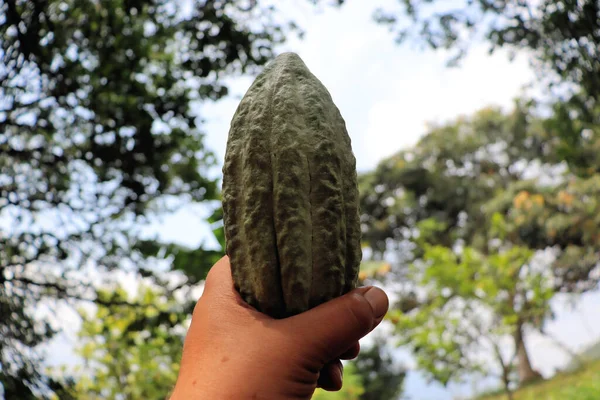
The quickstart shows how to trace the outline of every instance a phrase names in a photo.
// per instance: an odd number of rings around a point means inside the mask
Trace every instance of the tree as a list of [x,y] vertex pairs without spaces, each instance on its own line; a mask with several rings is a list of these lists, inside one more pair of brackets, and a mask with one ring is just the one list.
[[[98,293],[101,297],[110,298],[114,304],[107,306],[100,305],[93,314],[81,309],[82,327],[78,335],[80,340],[76,353],[84,359],[83,367],[77,367],[68,392],[73,398],[82,399],[165,399],[170,393],[176,382],[186,329],[184,324],[189,322],[189,311],[173,299],[166,296],[164,291],[141,284],[135,299],[136,307],[130,307],[128,294],[122,287]],[[63,377],[67,371],[63,368]],[[116,305],[119,300],[122,304]]]
[[[416,307],[406,312],[397,309],[390,317],[395,323],[402,343],[412,349],[419,365],[433,378],[445,384],[452,380],[460,380],[464,375],[497,372],[510,399],[512,390],[514,362],[518,358],[518,376],[527,381],[542,377],[531,367],[524,340],[524,329],[527,324],[540,324],[550,313],[549,302],[555,292],[552,285],[551,272],[533,257],[534,252],[527,247],[511,246],[500,240],[493,251],[486,254],[469,247],[454,250],[447,247],[426,245],[427,237],[421,237],[425,251],[420,265],[414,267],[411,276],[419,289],[421,300]],[[507,355],[502,342],[507,336],[513,338],[513,349]],[[432,231],[444,228],[429,219],[422,224],[434,225],[420,231]]]
[[381,334],[377,336],[371,336],[374,342],[367,347],[361,348],[361,352],[359,357],[352,361],[356,374],[360,376],[364,392],[359,396],[359,400],[396,400],[402,391],[404,379],[406,375],[406,370],[394,360],[390,352],[390,347],[386,342],[386,338]]
[[[217,200],[216,181],[208,175],[215,158],[203,145],[201,103],[217,100],[228,93],[222,77],[240,73],[252,73],[273,56],[274,46],[283,41],[288,25],[274,22],[275,9],[249,1],[193,1],[186,6],[171,0],[138,1],[134,0],[93,1],[89,0],[44,1],[0,0],[0,221],[0,382],[6,398],[23,398],[41,394],[50,383],[38,372],[42,359],[36,355],[36,346],[54,335],[49,323],[33,318],[33,311],[44,299],[81,298],[97,301],[91,282],[94,274],[124,268],[159,281],[167,279],[162,260],[185,259],[188,250],[151,241],[139,242],[140,234],[151,221],[185,205]],[[194,250],[196,257],[184,266],[189,284],[199,281],[218,252],[201,248]],[[175,270],[184,264],[175,262],[171,267]]]
[[[361,204],[364,239],[376,258],[389,260],[393,265],[388,279],[402,283],[400,297],[396,308],[405,314],[418,309],[428,313],[440,312],[440,318],[447,318],[448,314],[442,311],[446,304],[419,296],[420,284],[431,284],[432,275],[423,281],[423,274],[431,273],[432,250],[444,255],[440,261],[436,258],[439,270],[463,268],[457,257],[462,257],[465,251],[476,254],[477,264],[484,271],[493,260],[516,248],[536,253],[549,250],[554,256],[546,260],[542,267],[551,277],[551,291],[579,292],[597,287],[598,242],[592,228],[598,215],[595,200],[598,177],[582,178],[565,168],[555,150],[562,142],[546,129],[546,120],[535,116],[533,105],[519,101],[510,115],[494,109],[485,109],[468,118],[464,117],[446,125],[436,126],[413,148],[399,153],[382,162],[375,170],[361,177]],[[524,334],[526,328],[540,329],[549,314],[543,312],[545,305],[540,303],[540,312],[519,314],[517,320],[500,326],[512,329],[511,335],[519,367],[519,381],[525,382],[538,376],[530,365]],[[464,275],[463,279],[451,281],[447,288],[450,293],[465,289],[460,286],[478,284],[478,275]],[[509,282],[500,287],[500,280],[487,289],[486,296],[492,296],[490,290],[510,292]],[[522,271],[527,262],[516,259],[509,262],[514,271]],[[518,289],[525,293],[538,293],[534,287]],[[550,296],[546,287],[541,297],[547,302]],[[483,302],[486,298],[479,295],[469,300]],[[409,264],[419,268],[417,275],[410,271]],[[486,307],[499,300],[488,297]],[[513,286],[524,284],[521,275]],[[517,308],[506,306],[508,311],[516,313]],[[429,353],[434,363],[437,352]],[[533,274],[526,279],[538,279]]]

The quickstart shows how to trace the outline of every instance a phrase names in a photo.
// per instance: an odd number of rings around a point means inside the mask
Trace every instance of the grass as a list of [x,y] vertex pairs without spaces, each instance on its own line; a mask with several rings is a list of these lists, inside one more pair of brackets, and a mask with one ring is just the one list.
[[[571,372],[558,373],[553,377],[545,381],[541,381],[527,386],[516,391],[513,396],[514,400],[600,400],[600,359],[587,364],[578,370]],[[506,400],[508,396],[501,394],[478,397],[478,400]]]

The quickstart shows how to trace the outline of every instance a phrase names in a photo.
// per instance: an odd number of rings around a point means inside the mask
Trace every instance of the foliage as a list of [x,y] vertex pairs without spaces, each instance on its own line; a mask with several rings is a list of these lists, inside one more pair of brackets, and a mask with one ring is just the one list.
[[[74,370],[76,377],[67,392],[75,399],[155,399],[166,398],[174,386],[177,377],[185,332],[185,324],[190,312],[172,299],[166,297],[163,291],[141,285],[135,300],[137,307],[132,307],[126,303],[130,301],[127,293],[122,287],[112,291],[100,292],[100,296],[110,297],[114,303],[121,301],[122,305],[98,306],[94,313],[80,312],[83,322],[79,335],[79,343],[76,353],[84,359],[84,365]],[[63,376],[67,371],[63,368]]]
[[[496,192],[524,175],[523,168],[517,170],[513,166],[518,163],[527,163],[538,159],[548,163],[554,160],[551,150],[552,142],[538,122],[530,118],[530,107],[526,104],[518,103],[513,113],[506,115],[498,109],[485,109],[468,118],[464,117],[443,126],[434,126],[414,148],[403,151],[383,161],[371,172],[361,176],[362,216],[364,240],[376,253],[382,253],[406,240],[421,244],[417,235],[408,228],[414,227],[419,221],[434,219],[445,228],[427,236],[435,244],[449,245],[458,239],[485,244],[482,237],[481,222],[485,217],[482,207]],[[416,258],[421,250],[413,246],[412,250]],[[422,224],[421,229],[429,229],[427,225]]]
[[[250,1],[194,1],[183,3],[167,0],[116,0],[106,1],[78,0],[46,1],[4,0],[0,2],[0,252],[0,360],[0,383],[7,397],[25,398],[47,386],[38,371],[41,361],[34,348],[52,336],[52,328],[43,321],[35,320],[32,314],[43,298],[95,298],[86,277],[123,267],[153,278],[164,285],[153,266],[171,254],[179,267],[188,258],[186,249],[156,242],[137,242],[146,226],[161,216],[190,203],[217,200],[216,181],[208,173],[215,163],[212,153],[203,146],[201,105],[219,99],[228,93],[222,78],[243,72],[250,74],[272,57],[275,46],[283,41],[289,24],[274,22],[275,9]],[[180,269],[193,283],[202,278],[207,266],[193,264]],[[200,247],[192,255],[212,260],[216,255]]]
[[405,313],[398,309],[389,315],[395,324],[402,344],[412,349],[418,363],[431,377],[445,384],[452,380],[460,380],[463,374],[478,372],[490,374],[490,359],[492,359],[499,377],[505,380],[506,388],[510,389],[517,350],[523,344],[515,342],[513,354],[503,354],[501,343],[503,336],[520,332],[525,321],[531,323],[542,321],[550,312],[549,301],[554,294],[550,274],[533,259],[533,252],[525,247],[511,247],[484,254],[470,247],[464,247],[458,251],[442,246],[426,245],[421,265],[413,271],[413,278],[423,299],[417,308]]
[[593,288],[597,283],[592,262],[583,263],[568,254],[588,254],[592,257],[598,246],[592,225],[597,215],[595,198],[598,181],[596,175],[585,178],[578,177],[565,168],[555,151],[560,142],[544,128],[545,121],[535,117],[530,106],[519,101],[509,115],[494,109],[485,109],[472,116],[434,128],[413,148],[399,153],[381,162],[375,170],[361,177],[363,240],[377,253],[395,256],[394,252],[401,252],[391,275],[400,272],[398,266],[408,264],[422,256],[426,244],[450,247],[461,243],[487,253],[496,238],[537,250],[552,248],[559,252],[558,262],[554,263],[558,290],[584,290]]
[[553,115],[545,123],[546,128],[552,136],[561,139],[560,144],[556,149],[557,155],[566,161],[575,174],[582,177],[589,177],[600,172],[600,160],[598,156],[600,148],[600,94],[596,94],[596,98],[592,98],[587,92],[582,91],[565,100],[556,102],[553,106]]
[[553,248],[559,251],[553,264],[556,290],[576,292],[595,289],[599,283],[595,269],[598,262],[597,254],[600,244],[600,238],[597,233],[596,227],[599,222],[597,197],[600,193],[600,176],[596,174],[588,178],[572,177],[553,187],[541,187],[533,181],[523,181],[509,186],[505,191],[487,204],[487,211],[493,212],[493,216],[498,222],[503,214],[507,219],[501,221],[503,233],[513,242],[523,244],[535,249]]
[[359,396],[359,400],[396,400],[402,391],[406,372],[403,367],[395,362],[391,355],[389,345],[386,344],[387,339],[381,335],[373,337],[373,333],[370,338],[374,338],[374,342],[368,347],[363,347],[358,358],[352,361],[357,374],[361,377],[361,381],[365,391]]

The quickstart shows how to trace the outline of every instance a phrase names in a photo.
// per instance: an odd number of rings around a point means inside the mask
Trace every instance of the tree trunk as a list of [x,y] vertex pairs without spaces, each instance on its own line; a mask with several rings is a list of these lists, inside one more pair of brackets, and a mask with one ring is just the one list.
[[521,385],[530,382],[537,380],[542,379],[542,377],[540,373],[532,368],[528,353],[525,344],[523,334],[523,327],[521,322],[517,326],[514,336],[515,344],[517,351],[517,356],[518,370],[519,380]]
[[510,365],[502,365],[502,378],[504,386],[505,393],[507,397],[507,400],[514,400],[513,394],[511,389],[510,386]]

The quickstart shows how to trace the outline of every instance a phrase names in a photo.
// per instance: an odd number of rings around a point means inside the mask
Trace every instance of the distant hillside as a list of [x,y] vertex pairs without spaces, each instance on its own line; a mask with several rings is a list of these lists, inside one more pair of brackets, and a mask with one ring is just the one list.
[[[600,360],[600,338],[598,341],[587,347],[583,350],[580,354],[581,361],[587,362],[591,362],[596,360]],[[564,369],[566,371],[573,371],[578,368],[579,364],[576,360],[571,360]]]
[[[532,384],[518,390],[514,394],[514,400],[596,400],[600,399],[600,359],[586,364],[581,368],[576,371],[559,373],[547,380]],[[495,394],[493,395],[483,395],[477,398],[477,400],[506,400],[506,395],[502,394]],[[599,350],[598,343],[593,349]],[[502,393],[498,391],[495,393]]]

